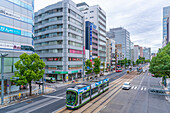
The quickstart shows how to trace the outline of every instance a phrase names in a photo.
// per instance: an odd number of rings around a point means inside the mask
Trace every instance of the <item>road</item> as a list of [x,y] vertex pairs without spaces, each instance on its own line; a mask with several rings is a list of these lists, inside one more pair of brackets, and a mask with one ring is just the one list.
[[[61,107],[65,106],[65,96],[66,98],[65,92],[67,88],[68,87],[70,87],[76,84],[71,84],[69,85],[57,88],[56,87],[56,91],[47,95],[42,96],[32,99],[16,104],[3,108],[0,108],[0,113],[51,113],[57,110],[58,109],[63,108]],[[117,79],[122,76],[126,73],[126,70],[122,71],[124,72],[108,74],[107,77],[110,78],[110,82],[111,82]]]
[[101,113],[170,113],[170,103],[169,103],[166,101],[164,96],[156,95],[155,95],[148,93],[148,89],[154,85],[155,86],[159,86],[160,78],[155,78],[150,75],[150,73],[148,76],[148,73],[143,74],[145,75],[141,75],[137,77],[131,82],[132,86],[133,87],[129,90],[121,90],[100,112]]

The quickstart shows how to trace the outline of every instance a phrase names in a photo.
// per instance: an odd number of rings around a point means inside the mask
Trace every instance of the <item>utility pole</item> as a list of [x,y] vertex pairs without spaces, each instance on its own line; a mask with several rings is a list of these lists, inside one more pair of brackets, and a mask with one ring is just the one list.
[[4,74],[3,76],[4,72],[4,57],[8,55],[9,54],[6,54],[2,53],[1,56],[1,105],[5,104],[4,103]]
[[[83,53],[82,51],[83,55],[83,82],[84,80],[84,70],[85,58],[84,59],[85,53],[85,32],[84,32],[83,41]],[[85,20],[84,22],[84,31],[85,31]],[[84,19],[84,18],[83,17],[83,19]]]

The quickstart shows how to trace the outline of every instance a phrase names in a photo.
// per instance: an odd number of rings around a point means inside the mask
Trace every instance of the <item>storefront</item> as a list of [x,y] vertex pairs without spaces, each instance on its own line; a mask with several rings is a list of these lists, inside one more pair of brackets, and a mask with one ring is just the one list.
[[64,78],[64,81],[71,81],[78,78],[81,78],[82,74],[81,75],[81,70],[79,71],[80,70],[75,70],[73,71],[47,71],[46,76],[49,77],[55,77],[56,79],[56,81],[63,81]]

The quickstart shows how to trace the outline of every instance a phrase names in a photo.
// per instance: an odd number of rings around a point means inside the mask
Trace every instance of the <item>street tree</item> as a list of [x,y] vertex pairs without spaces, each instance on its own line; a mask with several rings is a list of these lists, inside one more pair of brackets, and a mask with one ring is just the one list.
[[157,56],[153,57],[150,63],[150,67],[149,71],[153,74],[156,76],[154,77],[160,77],[164,78],[162,79],[164,83],[165,87],[166,85],[166,78],[169,77],[170,79],[170,43],[169,43],[163,48],[158,50],[160,51],[158,52]]
[[133,61],[132,63],[134,67],[135,63],[135,62]]
[[88,75],[92,73],[92,62],[88,59],[87,61],[86,59],[85,65],[86,63],[85,68],[86,72],[87,70],[86,74]]
[[102,63],[103,69],[103,73],[105,69],[105,62]]
[[128,66],[128,62],[127,58],[124,59],[125,67],[126,68]]
[[141,60],[139,59],[138,60],[137,58],[136,63],[138,66],[141,62]]
[[131,65],[131,60],[128,60],[128,65]]
[[122,68],[125,64],[125,61],[123,60],[121,60],[121,66]]
[[146,62],[144,63],[149,63],[151,61],[148,59],[144,61]]
[[39,55],[35,53],[30,55],[27,54],[27,53],[23,53],[25,54],[20,55],[20,60],[18,61],[14,64],[16,69],[18,70],[16,71],[14,76],[12,77],[16,77],[20,78],[18,80],[14,80],[14,82],[15,82],[17,86],[29,84],[30,94],[31,97],[32,91],[32,87],[31,83],[32,81],[36,81],[40,80],[43,76],[45,72],[44,67],[45,69],[45,64],[42,59],[40,59]]
[[101,61],[99,58],[95,58],[94,61],[94,66],[93,71],[94,71],[96,75],[100,73],[100,69]]

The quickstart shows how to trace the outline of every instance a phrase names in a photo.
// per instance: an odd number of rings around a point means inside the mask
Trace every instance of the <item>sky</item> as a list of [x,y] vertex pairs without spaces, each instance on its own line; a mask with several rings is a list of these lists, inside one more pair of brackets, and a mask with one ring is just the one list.
[[[162,46],[162,23],[163,7],[170,6],[170,0],[73,0],[73,2],[78,3],[85,2],[90,6],[95,5],[99,5],[106,13],[106,19],[107,17],[106,23],[107,31],[111,28],[122,27],[129,31],[130,33],[130,38],[132,42],[134,42],[135,45],[139,45],[143,47],[151,47],[151,51],[153,52],[157,52],[159,47],[160,49]],[[56,3],[62,0],[35,0],[35,12],[49,5]]]

